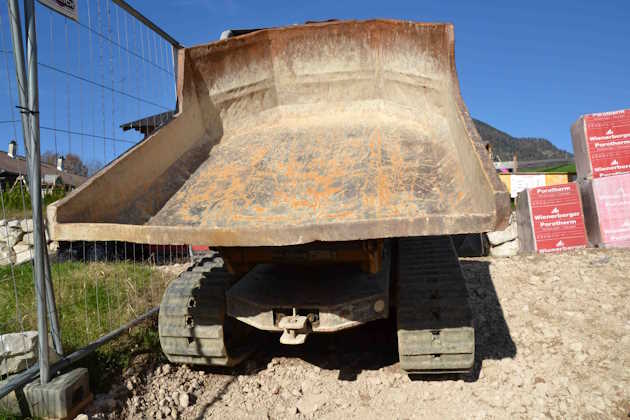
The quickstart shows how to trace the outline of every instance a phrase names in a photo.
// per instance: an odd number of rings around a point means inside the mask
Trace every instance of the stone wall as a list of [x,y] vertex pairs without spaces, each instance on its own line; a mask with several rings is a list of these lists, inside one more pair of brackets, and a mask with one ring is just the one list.
[[[32,219],[12,220],[0,219],[0,266],[12,264],[16,265],[31,261],[33,257],[33,246],[34,242],[33,225]],[[46,228],[46,238],[49,249],[49,253],[56,249],[56,244],[50,241],[48,233]]]

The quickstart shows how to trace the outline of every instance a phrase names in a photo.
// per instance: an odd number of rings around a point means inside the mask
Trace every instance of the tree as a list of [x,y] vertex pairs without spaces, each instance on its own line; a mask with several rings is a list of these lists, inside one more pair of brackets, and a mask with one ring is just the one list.
[[66,155],[64,165],[67,172],[82,176],[88,176],[88,168],[83,162],[79,156],[71,153]]
[[56,159],[57,157],[55,153],[51,151],[47,151],[43,153],[42,153],[40,158],[42,163],[45,163],[51,165],[56,165]]
[[[84,164],[80,157],[77,155],[72,153],[68,153],[65,157],[64,164],[64,171],[70,173],[82,176],[88,176],[88,166]],[[54,152],[50,151],[46,151],[41,155],[41,159],[42,163],[46,163],[50,165],[57,166],[57,156]]]
[[91,176],[103,167],[103,163],[97,160],[93,160],[87,165],[88,167],[88,176]]

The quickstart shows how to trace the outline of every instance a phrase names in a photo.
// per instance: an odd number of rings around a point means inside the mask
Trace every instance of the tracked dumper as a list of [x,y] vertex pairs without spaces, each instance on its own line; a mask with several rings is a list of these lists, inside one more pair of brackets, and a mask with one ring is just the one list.
[[168,286],[159,311],[159,333],[163,351],[172,362],[233,366],[250,354],[261,331],[281,333],[280,342],[299,345],[312,333],[330,333],[394,315],[397,319],[400,362],[404,371],[425,373],[469,370],[474,362],[474,332],[464,279],[449,234],[491,231],[506,225],[510,204],[461,98],[454,60],[453,25],[382,20],[328,22],[261,30],[178,52],[178,111],[174,119],[103,169],[67,197],[47,208],[52,237],[58,240],[123,241],[139,243],[209,245],[217,253],[202,259]]

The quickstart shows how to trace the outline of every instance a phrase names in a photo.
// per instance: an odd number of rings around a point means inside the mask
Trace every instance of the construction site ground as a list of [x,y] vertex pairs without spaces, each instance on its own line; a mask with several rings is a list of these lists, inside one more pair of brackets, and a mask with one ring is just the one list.
[[629,418],[630,411],[630,250],[581,250],[562,254],[519,256],[511,258],[463,258],[462,262],[476,325],[476,365],[474,371],[468,375],[409,377],[401,372],[397,362],[394,323],[390,321],[378,322],[334,335],[310,336],[304,346],[288,347],[277,343],[278,336],[272,336],[250,360],[233,370],[170,365],[156,357],[139,355],[108,394],[97,394],[88,414],[96,418],[212,418],[245,419],[290,418],[359,418],[363,419],[408,418]]

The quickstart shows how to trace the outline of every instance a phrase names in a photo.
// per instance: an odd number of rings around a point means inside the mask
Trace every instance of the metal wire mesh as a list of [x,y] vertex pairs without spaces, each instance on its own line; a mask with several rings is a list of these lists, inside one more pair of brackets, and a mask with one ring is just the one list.
[[[38,59],[39,79],[42,175],[43,204],[48,204],[65,195],[144,138],[144,133],[168,122],[176,106],[176,96],[173,47],[170,43],[111,0],[87,0],[80,3],[78,22],[66,18],[38,4],[36,8],[39,55]],[[77,242],[47,243],[52,265],[51,269],[64,350],[69,352],[81,347],[158,305],[164,288],[189,259],[187,246],[133,244],[116,242]],[[33,240],[30,203],[24,156],[24,142],[20,120],[14,62],[6,2],[0,2],[0,219],[0,335],[36,329],[37,321],[32,268]],[[10,141],[15,141],[16,148],[11,150]]]
[[[18,238],[11,235],[12,228],[7,224],[6,218],[9,203],[5,203],[11,195],[12,212],[20,217],[26,210],[25,200],[20,200],[20,196],[24,198],[24,187],[22,182],[13,182],[8,191],[10,181],[3,172],[0,176],[0,209],[2,213],[2,219],[0,223],[0,264],[6,265],[0,272],[0,329],[0,334],[6,332],[23,332],[30,325],[27,318],[30,311],[24,307],[24,303],[21,298],[23,285],[19,280],[21,275],[20,267],[14,266],[15,253],[9,244]],[[7,143],[11,140],[22,143],[22,135],[17,107],[17,94],[15,78],[15,70],[6,4],[4,1],[0,7],[0,132]],[[10,364],[10,360],[5,356],[8,337],[0,335],[0,377],[9,374],[13,368]],[[33,359],[25,359],[22,367],[29,367],[33,363]],[[24,175],[24,171],[18,168],[16,180]],[[27,336],[22,336],[22,345],[27,346]],[[29,284],[32,293],[32,280]]]

